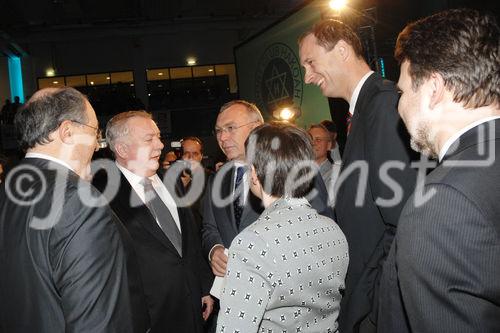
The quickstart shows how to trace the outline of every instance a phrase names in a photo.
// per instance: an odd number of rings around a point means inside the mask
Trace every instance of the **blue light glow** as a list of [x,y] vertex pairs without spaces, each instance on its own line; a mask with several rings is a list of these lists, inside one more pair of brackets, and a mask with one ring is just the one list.
[[8,58],[9,79],[10,81],[11,100],[13,101],[15,96],[19,97],[21,103],[24,103],[24,94],[22,77],[21,58],[14,56]]
[[386,77],[385,69],[385,65],[384,60],[383,58],[379,58],[380,71],[380,75],[384,78]]

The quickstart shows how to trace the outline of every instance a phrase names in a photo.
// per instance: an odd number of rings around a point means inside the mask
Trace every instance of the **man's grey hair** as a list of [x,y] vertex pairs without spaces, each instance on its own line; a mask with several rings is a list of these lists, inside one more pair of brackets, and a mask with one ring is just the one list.
[[319,123],[320,124],[313,124],[309,126],[308,132],[312,129],[317,128],[322,129],[325,133],[331,142],[332,140],[332,136],[330,132],[323,124]]
[[111,118],[108,122],[106,128],[106,140],[111,151],[115,154],[115,145],[118,139],[122,138],[130,134],[130,129],[127,123],[129,119],[136,117],[140,117],[150,119],[152,119],[152,115],[144,110],[138,110],[136,111],[129,111],[120,113]]
[[223,105],[222,106],[219,111],[219,115],[220,114],[230,107],[237,104],[241,105],[245,107],[251,120],[261,123],[265,123],[261,112],[255,104],[244,100],[234,100],[229,102],[228,102]]

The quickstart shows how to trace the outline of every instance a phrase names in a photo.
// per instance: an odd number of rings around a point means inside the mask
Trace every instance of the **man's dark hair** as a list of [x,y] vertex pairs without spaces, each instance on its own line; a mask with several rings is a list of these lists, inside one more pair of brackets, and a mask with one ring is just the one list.
[[432,73],[438,73],[444,78],[446,88],[453,92],[455,102],[463,104],[467,108],[476,108],[493,104],[500,105],[500,30],[495,18],[491,15],[482,13],[471,9],[453,9],[430,16],[412,23],[405,27],[398,37],[395,50],[395,58],[401,63],[407,60],[409,64],[409,73],[413,83],[412,89],[416,90],[425,79],[429,78]]
[[41,90],[34,94],[30,100],[17,112],[15,117],[14,122],[18,135],[18,141],[23,150],[35,147],[35,145],[43,145],[51,142],[49,135],[58,128],[63,121],[67,120],[74,121],[85,124],[88,120],[85,112],[86,108],[86,97],[74,88],[68,87],[62,88],[50,88]]
[[333,134],[338,132],[336,124],[333,121],[329,120],[324,120],[319,123],[324,126],[329,132]]
[[203,152],[203,143],[201,139],[195,136],[187,136],[189,137],[184,137],[181,141],[181,142],[186,141],[192,141],[197,142],[200,146],[200,151]]
[[332,50],[341,39],[352,47],[355,53],[359,58],[363,58],[363,48],[360,40],[356,33],[347,25],[340,21],[332,19],[326,19],[317,23],[309,30],[304,33],[299,39],[298,43],[301,44],[304,38],[311,34],[317,39],[317,43],[328,51]]
[[[247,157],[254,156],[251,162],[255,168],[258,179],[262,185],[265,192],[275,197],[279,197],[288,196],[296,198],[306,196],[310,191],[313,184],[313,178],[297,187],[291,186],[287,186],[287,179],[294,168],[300,167],[293,180],[313,172],[312,165],[314,159],[314,155],[311,143],[307,132],[293,125],[278,123],[271,123],[269,124],[264,124],[254,129],[250,134],[246,142]],[[273,170],[268,175],[268,166],[275,166]],[[248,149],[256,149],[253,153]],[[302,165],[305,161],[308,165]]]

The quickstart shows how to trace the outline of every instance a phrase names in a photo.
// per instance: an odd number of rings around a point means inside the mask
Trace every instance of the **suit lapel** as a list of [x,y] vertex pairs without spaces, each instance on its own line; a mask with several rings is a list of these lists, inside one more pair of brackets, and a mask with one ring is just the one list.
[[353,115],[351,119],[351,127],[349,135],[347,137],[346,145],[343,153],[342,160],[343,164],[342,169],[343,169],[349,165],[350,152],[356,145],[356,139],[358,135],[362,135],[363,131],[360,129],[363,125],[360,119],[363,117],[362,112],[365,103],[366,97],[369,93],[374,81],[376,81],[379,77],[376,73],[372,73],[366,80],[363,85],[358,96],[355,107]]
[[123,215],[129,216],[135,220],[134,222],[145,229],[164,246],[173,252],[178,255],[178,252],[170,241],[160,228],[152,214],[139,197],[123,174],[120,171],[121,179],[121,185],[118,194],[121,198],[121,202],[124,203],[123,207],[128,211]]
[[230,221],[232,228],[238,232],[237,230],[236,222],[234,218],[234,208],[233,204],[234,200],[233,192],[234,186],[234,175],[235,171],[234,162],[229,169],[231,170],[226,172],[223,179],[221,183],[221,199],[227,198],[231,198],[230,202],[225,206],[225,210],[227,215],[227,220]]

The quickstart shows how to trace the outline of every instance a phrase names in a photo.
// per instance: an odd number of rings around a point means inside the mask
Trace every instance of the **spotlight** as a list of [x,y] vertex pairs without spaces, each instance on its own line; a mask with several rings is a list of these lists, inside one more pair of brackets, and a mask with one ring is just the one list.
[[273,117],[279,120],[280,121],[289,122],[298,117],[300,112],[297,108],[288,106],[284,106],[286,107],[279,108],[273,111]]
[[330,8],[337,11],[341,11],[346,5],[347,4],[347,0],[332,0],[328,2],[330,3],[329,4]]

